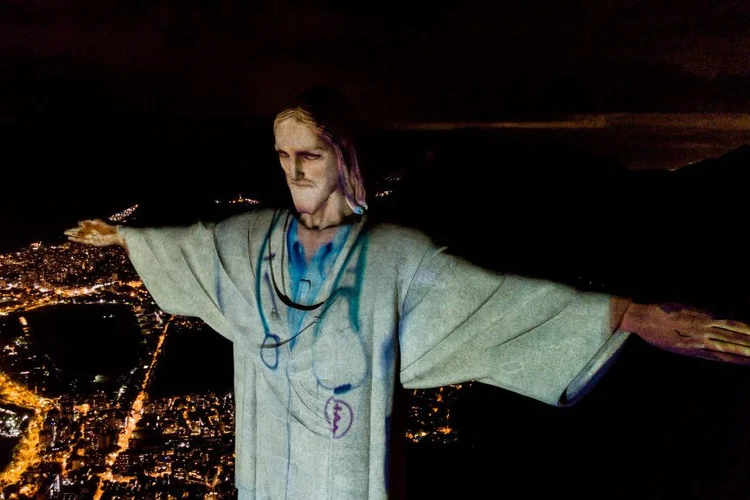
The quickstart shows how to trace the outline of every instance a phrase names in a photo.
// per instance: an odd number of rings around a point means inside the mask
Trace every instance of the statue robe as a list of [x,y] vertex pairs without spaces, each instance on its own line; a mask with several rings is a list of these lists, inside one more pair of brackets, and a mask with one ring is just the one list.
[[289,331],[288,306],[282,299],[291,294],[284,233],[289,212],[264,209],[245,213],[215,224],[199,223],[191,226],[141,229],[121,227],[132,263],[160,308],[169,313],[198,317],[233,342],[236,419],[236,482],[240,500],[255,498],[290,499],[382,499],[387,497],[388,439],[397,356],[401,358],[398,379],[406,388],[427,388],[473,380],[495,385],[554,405],[566,405],[580,397],[623,344],[627,333],[611,333],[609,295],[586,293],[559,284],[486,271],[447,253],[417,231],[389,225],[368,226],[364,220],[354,224],[327,280],[310,304],[322,303],[318,308],[306,312],[298,331]]

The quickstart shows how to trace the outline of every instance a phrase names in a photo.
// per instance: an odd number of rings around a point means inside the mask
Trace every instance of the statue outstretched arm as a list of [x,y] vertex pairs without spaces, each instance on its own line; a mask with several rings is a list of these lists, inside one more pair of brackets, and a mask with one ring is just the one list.
[[80,221],[77,227],[67,229],[64,233],[70,241],[100,247],[116,245],[123,247],[127,252],[127,245],[124,237],[118,231],[118,226],[109,224],[100,219],[87,220]]

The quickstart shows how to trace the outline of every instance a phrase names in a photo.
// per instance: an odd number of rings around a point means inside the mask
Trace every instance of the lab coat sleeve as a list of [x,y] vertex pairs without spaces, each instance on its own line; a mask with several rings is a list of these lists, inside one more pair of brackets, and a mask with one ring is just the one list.
[[137,228],[120,226],[118,230],[126,240],[129,257],[137,272],[159,307],[167,313],[200,318],[215,330],[230,340],[234,340],[234,329],[226,317],[225,312],[232,293],[231,282],[218,254],[213,224],[200,222],[186,227]]
[[612,333],[610,326],[610,295],[583,292],[557,283],[492,272],[473,265],[440,249],[431,248],[424,253],[409,281],[400,312],[399,333],[401,356],[401,381],[406,388],[427,388],[474,380],[494,385],[554,405],[571,405],[592,386],[622,346],[628,335],[623,332]]

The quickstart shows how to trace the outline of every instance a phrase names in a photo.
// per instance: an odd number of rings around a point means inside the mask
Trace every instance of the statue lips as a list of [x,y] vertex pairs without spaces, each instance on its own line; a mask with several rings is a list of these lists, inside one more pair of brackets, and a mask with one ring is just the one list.
[[292,187],[301,188],[310,188],[315,187],[315,183],[309,182],[289,181],[289,183]]

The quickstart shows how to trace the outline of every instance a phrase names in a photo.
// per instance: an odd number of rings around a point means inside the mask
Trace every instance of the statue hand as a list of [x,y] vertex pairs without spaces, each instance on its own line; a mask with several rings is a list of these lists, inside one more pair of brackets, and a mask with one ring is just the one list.
[[100,247],[114,245],[125,246],[124,238],[117,232],[117,226],[111,225],[99,219],[81,221],[77,227],[66,230],[64,233],[70,241]]
[[619,328],[636,334],[652,345],[673,352],[694,357],[740,364],[750,364],[750,325],[739,321],[717,319],[709,313],[681,305],[666,304],[658,305],[630,304]]

